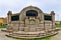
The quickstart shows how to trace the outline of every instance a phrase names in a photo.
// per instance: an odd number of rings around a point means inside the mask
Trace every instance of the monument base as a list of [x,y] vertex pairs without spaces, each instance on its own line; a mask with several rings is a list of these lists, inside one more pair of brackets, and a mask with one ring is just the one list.
[[59,32],[56,32],[61,29],[57,28],[54,28],[56,29],[44,30],[35,32],[31,32],[19,31],[15,32],[11,30],[4,29],[4,30],[2,28],[2,31],[8,32],[9,33],[5,35],[15,38],[40,38],[48,36],[53,35]]
[[20,34],[18,33],[12,33],[5,35],[7,36],[15,38],[24,38],[28,39],[37,38],[41,38],[53,35],[57,34],[59,32],[53,32],[46,34],[48,33],[44,33],[36,32],[29,32],[25,33],[24,31],[24,33],[20,32]]

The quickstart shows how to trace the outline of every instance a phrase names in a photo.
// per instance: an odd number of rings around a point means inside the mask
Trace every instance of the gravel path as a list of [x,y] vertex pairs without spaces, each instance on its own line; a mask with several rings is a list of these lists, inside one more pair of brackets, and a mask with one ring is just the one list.
[[6,32],[2,32],[0,28],[0,40],[18,40],[16,39],[15,39],[5,36]]
[[51,40],[61,40],[61,29],[58,34],[52,37]]

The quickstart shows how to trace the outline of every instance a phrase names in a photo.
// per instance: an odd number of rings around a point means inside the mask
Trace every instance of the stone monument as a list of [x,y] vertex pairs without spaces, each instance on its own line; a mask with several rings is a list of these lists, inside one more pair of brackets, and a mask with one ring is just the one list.
[[31,38],[36,37],[40,36],[38,37],[40,37],[41,33],[43,36],[43,33],[45,33],[49,30],[53,31],[51,30],[55,28],[55,15],[54,11],[51,11],[50,14],[46,13],[45,13],[40,9],[37,7],[33,6],[30,6],[26,7],[23,9],[18,13],[12,13],[12,11],[8,11],[7,18],[8,22],[7,20],[8,24],[7,30],[10,31],[11,29],[12,32],[10,33],[13,33],[8,35],[13,36],[14,35],[18,37],[19,36],[21,37],[19,38],[26,37],[33,37]]

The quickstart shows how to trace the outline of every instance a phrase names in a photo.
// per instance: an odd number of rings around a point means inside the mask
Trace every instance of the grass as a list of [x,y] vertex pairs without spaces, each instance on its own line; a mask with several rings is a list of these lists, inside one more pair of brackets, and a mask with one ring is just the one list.
[[61,24],[57,24],[54,26],[58,27],[61,27]]
[[51,40],[51,37],[47,37],[45,38],[36,38],[33,40]]
[[6,28],[6,25],[0,25],[0,28]]

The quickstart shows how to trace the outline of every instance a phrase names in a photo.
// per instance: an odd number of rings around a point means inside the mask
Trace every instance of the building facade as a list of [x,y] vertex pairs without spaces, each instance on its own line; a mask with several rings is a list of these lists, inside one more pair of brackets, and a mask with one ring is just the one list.
[[55,24],[61,24],[61,21],[55,21]]
[[5,18],[0,18],[0,25],[6,25],[7,23],[7,19]]
[[55,28],[55,15],[54,11],[51,11],[50,14],[45,13],[40,9],[38,7],[32,6],[27,6],[29,7],[25,7],[25,8],[21,10],[21,12],[13,14],[12,11],[8,11],[7,17],[8,19],[7,18],[8,22],[7,20],[8,24],[7,30],[8,29],[9,30],[18,31],[31,32],[35,32],[43,30],[47,30]]

